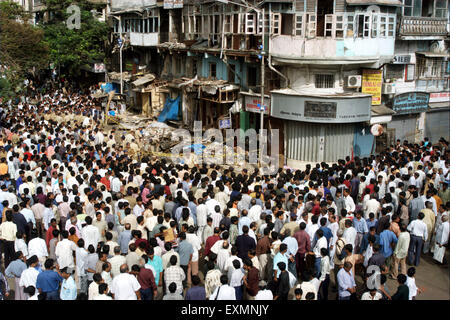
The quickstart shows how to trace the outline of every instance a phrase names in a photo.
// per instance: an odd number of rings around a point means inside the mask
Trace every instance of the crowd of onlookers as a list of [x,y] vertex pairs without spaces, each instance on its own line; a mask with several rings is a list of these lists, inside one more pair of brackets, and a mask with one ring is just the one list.
[[[148,156],[138,156],[139,146],[144,142],[138,132],[130,133],[101,129],[102,107],[87,94],[54,92],[44,95],[38,93],[17,101],[0,101],[0,228],[2,272],[0,276],[0,298],[9,300],[9,290],[14,290],[15,300],[80,300],[153,300],[270,300],[274,299],[327,300],[335,291],[340,300],[412,300],[423,291],[414,282],[423,254],[432,254],[436,263],[444,264],[449,232],[448,213],[450,209],[450,166],[448,142],[442,138],[434,145],[427,139],[419,143],[400,141],[378,155],[342,159],[331,165],[324,163],[307,166],[305,170],[281,169],[269,176],[247,170],[237,171],[233,167],[210,165],[187,166]],[[396,292],[389,292],[386,283],[389,277],[399,282]],[[357,285],[357,274],[364,282]],[[13,288],[7,278],[14,279]]]

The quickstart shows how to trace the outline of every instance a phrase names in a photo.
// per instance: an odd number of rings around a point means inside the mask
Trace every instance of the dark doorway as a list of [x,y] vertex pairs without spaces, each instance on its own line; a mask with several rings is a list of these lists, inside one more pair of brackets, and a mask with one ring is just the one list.
[[317,37],[324,37],[325,29],[325,15],[329,14],[333,14],[334,0],[318,0],[317,3],[317,34],[316,32]]

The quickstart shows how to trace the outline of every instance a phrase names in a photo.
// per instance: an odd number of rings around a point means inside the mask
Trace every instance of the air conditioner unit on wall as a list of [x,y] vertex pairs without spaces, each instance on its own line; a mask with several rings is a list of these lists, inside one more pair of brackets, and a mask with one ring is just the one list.
[[393,83],[383,83],[383,87],[382,92],[384,94],[395,94],[395,84]]
[[345,83],[347,88],[360,88],[361,86],[362,80],[362,76],[360,75],[351,75],[349,76],[348,76]]

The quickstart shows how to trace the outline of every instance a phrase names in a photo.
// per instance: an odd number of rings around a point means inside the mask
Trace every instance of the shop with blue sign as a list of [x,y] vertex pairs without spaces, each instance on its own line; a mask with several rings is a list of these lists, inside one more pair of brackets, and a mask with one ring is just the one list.
[[404,93],[398,95],[394,97],[393,102],[392,108],[396,113],[397,115],[404,114],[410,114],[415,113],[426,112],[429,108],[429,104],[430,94],[425,92],[410,92]]

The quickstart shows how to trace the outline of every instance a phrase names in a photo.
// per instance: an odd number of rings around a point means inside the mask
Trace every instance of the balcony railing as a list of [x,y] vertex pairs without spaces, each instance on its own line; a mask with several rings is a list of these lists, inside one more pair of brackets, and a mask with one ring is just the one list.
[[421,17],[402,17],[400,21],[399,34],[401,36],[447,36],[447,19],[443,18]]

